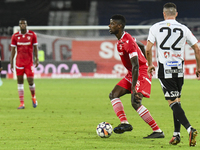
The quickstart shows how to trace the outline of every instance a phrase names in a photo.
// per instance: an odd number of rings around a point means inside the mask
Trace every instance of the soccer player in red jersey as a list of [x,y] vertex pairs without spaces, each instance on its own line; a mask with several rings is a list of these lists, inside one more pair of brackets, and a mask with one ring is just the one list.
[[150,98],[151,84],[151,79],[147,73],[148,66],[147,65],[147,61],[144,55],[138,46],[134,38],[128,33],[124,31],[125,24],[125,20],[124,16],[120,15],[115,15],[110,18],[109,30],[111,34],[115,34],[118,40],[117,45],[117,49],[122,62],[124,66],[128,71],[127,75],[116,85],[109,95],[114,111],[121,122],[118,126],[114,128],[114,132],[120,134],[133,129],[132,125],[130,125],[125,114],[123,105],[120,99],[120,97],[126,94],[131,93],[131,101],[132,107],[136,110],[139,115],[152,129],[153,133],[143,138],[164,138],[164,134],[155,121],[146,107],[141,103],[143,97]]
[[0,87],[3,83],[1,79],[1,73],[2,69],[1,64],[1,56],[0,59]]
[[36,108],[37,106],[37,102],[35,94],[34,74],[33,56],[33,52],[34,52],[35,62],[35,67],[37,67],[39,63],[38,54],[38,49],[37,44],[38,46],[37,38],[36,34],[33,31],[27,30],[27,23],[26,19],[20,19],[19,21],[20,31],[12,35],[11,44],[11,58],[10,62],[11,66],[11,71],[13,71],[13,60],[16,52],[17,50],[16,63],[16,70],[18,86],[18,90],[20,102],[18,109],[23,109],[25,108],[24,101],[24,74],[26,74],[28,83],[32,98],[33,107]]
[[2,71],[1,60],[1,50],[0,53],[0,73]]

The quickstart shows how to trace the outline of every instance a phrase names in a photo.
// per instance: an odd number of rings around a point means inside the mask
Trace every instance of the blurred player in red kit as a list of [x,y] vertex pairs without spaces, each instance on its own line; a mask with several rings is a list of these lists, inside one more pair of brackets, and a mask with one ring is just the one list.
[[26,19],[20,19],[19,21],[20,31],[12,35],[11,42],[11,58],[10,62],[11,66],[11,71],[13,71],[13,60],[16,52],[17,50],[16,63],[16,67],[15,65],[16,70],[18,86],[18,90],[20,102],[18,109],[23,109],[25,108],[24,101],[24,74],[26,74],[28,83],[32,98],[33,107],[36,108],[37,106],[37,102],[35,94],[34,74],[33,56],[33,52],[34,52],[35,62],[35,67],[37,67],[39,63],[38,54],[38,49],[37,44],[38,46],[37,38],[36,34],[33,31],[27,30],[27,23]]
[[0,73],[2,69],[1,64],[1,58],[0,61]]
[[123,105],[120,99],[121,96],[131,93],[131,101],[132,107],[136,110],[139,115],[152,129],[153,133],[143,138],[164,138],[164,134],[155,121],[146,107],[141,103],[143,97],[150,98],[151,84],[151,79],[147,73],[148,66],[147,65],[147,61],[144,54],[138,46],[135,39],[128,33],[124,31],[125,24],[125,20],[124,16],[120,15],[113,15],[110,20],[109,28],[110,33],[115,35],[118,40],[117,45],[117,49],[122,62],[124,66],[128,71],[127,75],[116,85],[109,95],[114,111],[121,122],[118,126],[114,128],[114,132],[120,134],[133,129],[132,125],[130,125],[125,114]]

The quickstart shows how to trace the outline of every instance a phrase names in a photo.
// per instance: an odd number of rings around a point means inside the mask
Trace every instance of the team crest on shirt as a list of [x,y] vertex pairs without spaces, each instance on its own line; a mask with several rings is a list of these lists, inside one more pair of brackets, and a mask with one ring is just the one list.
[[170,53],[168,52],[164,52],[164,57],[167,58],[169,57]]
[[123,47],[120,43],[119,48],[121,51]]
[[29,36],[27,36],[27,38],[29,41],[31,37]]
[[172,24],[168,23],[167,22],[167,26],[170,26]]
[[18,39],[19,41],[20,37],[18,37]]

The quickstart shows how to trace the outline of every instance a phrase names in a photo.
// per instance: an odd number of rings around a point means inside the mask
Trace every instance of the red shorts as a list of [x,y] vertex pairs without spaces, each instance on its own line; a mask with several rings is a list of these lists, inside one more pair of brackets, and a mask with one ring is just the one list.
[[25,73],[27,77],[33,78],[34,76],[34,68],[33,64],[28,64],[30,65],[17,66],[16,64],[16,72],[17,76],[18,76],[22,75],[22,77]]
[[[151,77],[150,79],[147,74],[147,76],[142,76],[142,75],[138,77],[137,83],[135,88],[138,93],[142,93],[144,97],[150,98],[148,97],[150,97],[151,89]],[[131,93],[132,91],[131,92],[132,81],[132,77],[130,76],[126,76],[121,80],[120,80],[118,84],[116,84],[130,91]]]

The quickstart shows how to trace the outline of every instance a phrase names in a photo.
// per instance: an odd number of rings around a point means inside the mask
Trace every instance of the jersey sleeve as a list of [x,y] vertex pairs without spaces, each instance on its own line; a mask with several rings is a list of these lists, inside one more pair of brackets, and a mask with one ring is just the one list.
[[15,36],[15,34],[13,34],[11,38],[11,45],[12,47],[16,47],[17,46],[17,42]]
[[198,42],[198,40],[196,38],[188,28],[187,27],[188,31],[186,36],[186,40],[189,45],[192,46]]
[[149,32],[147,40],[148,41],[152,42],[150,43],[155,43],[156,38],[155,40],[154,30],[155,26],[154,24],[149,30]]
[[33,45],[37,45],[38,44],[37,40],[37,36],[36,33],[33,32]]
[[138,56],[137,49],[136,51],[137,46],[137,42],[136,44],[135,39],[131,40],[130,39],[130,43],[128,43],[128,48],[127,48],[129,55],[130,58],[137,56]]

